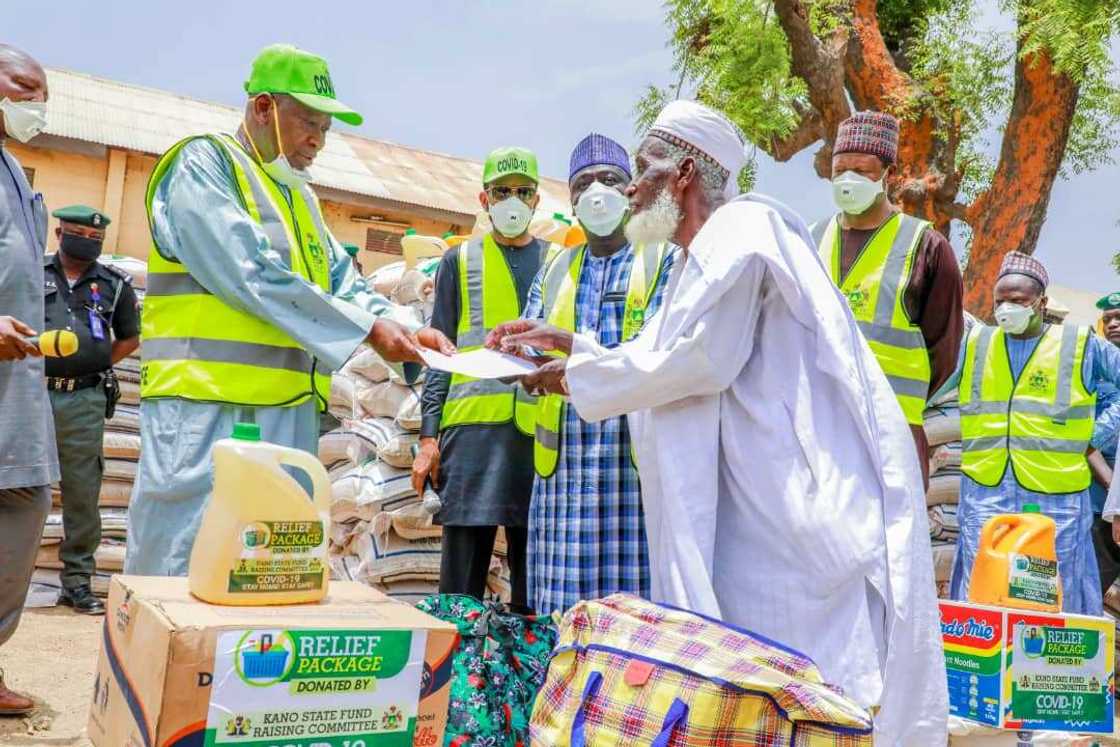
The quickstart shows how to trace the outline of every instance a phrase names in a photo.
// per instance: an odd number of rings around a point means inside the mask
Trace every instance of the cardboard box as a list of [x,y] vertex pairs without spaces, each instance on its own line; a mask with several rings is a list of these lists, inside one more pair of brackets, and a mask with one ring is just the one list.
[[456,628],[358,583],[332,582],[329,596],[320,604],[267,607],[228,607],[206,604],[191,596],[184,578],[117,576],[112,580],[88,732],[96,747],[200,747],[213,745],[254,747],[433,747],[442,743],[449,702],[451,656],[457,641]]
[[1115,681],[1114,674],[1115,623],[1110,619],[1068,614],[1046,614],[947,601],[940,602],[942,633],[949,687],[950,714],[1001,729],[1111,734],[1114,726]]

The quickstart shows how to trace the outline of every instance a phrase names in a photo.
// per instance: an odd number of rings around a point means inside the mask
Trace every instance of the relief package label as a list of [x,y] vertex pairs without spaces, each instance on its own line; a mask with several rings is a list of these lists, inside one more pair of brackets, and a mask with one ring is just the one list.
[[377,630],[250,629],[223,632],[218,638],[205,741],[205,746],[230,745],[248,747],[412,747],[428,636],[425,631]]
[[1104,629],[1093,620],[1032,620],[1025,618],[1013,623],[1013,644],[1009,664],[1011,691],[1010,711],[1013,718],[1025,727],[1049,730],[1069,730],[1112,733],[1112,698],[1110,690],[1112,642]]
[[1009,563],[1008,596],[1013,599],[1048,605],[1057,605],[1059,597],[1059,581],[1057,561],[1026,555],[1012,553],[1008,555]]
[[322,560],[309,554],[324,541],[324,527],[321,521],[293,521],[289,522],[253,522],[243,528],[241,534],[243,553],[229,576],[228,592],[291,592],[322,588],[325,570]]
[[995,727],[1000,724],[1000,696],[1002,661],[1003,616],[1000,611],[980,609],[941,601],[940,610],[943,645],[949,691],[950,714]]
[[1111,732],[1111,719],[1105,719],[1105,711],[1112,711],[1109,695],[1109,673],[1105,666],[1101,632],[1087,627],[1058,627],[1023,624],[1015,625],[1015,642],[1012,648],[1011,713],[1026,723],[1044,723],[1047,729],[1058,723],[1091,731],[1108,726]]

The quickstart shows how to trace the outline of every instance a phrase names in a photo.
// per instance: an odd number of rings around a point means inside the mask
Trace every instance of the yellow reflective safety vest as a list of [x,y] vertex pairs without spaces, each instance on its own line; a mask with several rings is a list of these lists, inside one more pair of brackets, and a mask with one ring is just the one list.
[[[480,240],[475,239],[460,245],[459,263],[460,309],[456,340],[458,351],[467,352],[483,347],[488,333],[500,324],[520,318],[523,304],[518,295],[515,281],[505,258],[491,235],[487,234]],[[529,395],[518,385],[505,384],[495,379],[479,379],[453,372],[441,416],[440,429],[473,424],[499,424],[513,421],[522,433],[531,436],[535,425],[537,398]],[[548,251],[549,258],[563,249],[552,244]]]
[[[141,398],[171,398],[249,406],[296,406],[315,396],[321,409],[325,409],[330,393],[330,375],[299,343],[270,322],[230,306],[198,283],[185,266],[154,241],[149,253],[147,287],[142,318]],[[223,134],[204,136],[217,146],[230,167],[242,206],[269,237],[270,246],[293,272],[330,293],[330,238],[315,194],[306,186],[286,193],[258,164],[233,136]],[[179,142],[160,158],[149,182],[146,197],[149,222],[156,188],[190,137]]]
[[979,484],[993,487],[1001,482],[1009,461],[1020,486],[1039,493],[1064,494],[1079,492],[1089,487],[1091,476],[1085,453],[1088,448],[1094,427],[1096,395],[1088,391],[1083,380],[1083,363],[1090,332],[1088,327],[1059,325],[1047,328],[1016,382],[1012,376],[1005,335],[1002,329],[979,325],[972,328],[966,343],[959,390],[962,437],[962,471]]
[[[552,261],[546,268],[542,283],[542,309],[548,324],[570,331],[576,331],[576,292],[587,248],[586,244]],[[625,303],[621,338],[623,342],[630,340],[641,331],[649,304],[659,281],[664,258],[669,245],[661,244],[634,247]],[[534,458],[536,473],[546,479],[554,474],[558,464],[562,425],[568,398],[561,395],[550,394],[541,397],[538,404],[535,434]],[[633,448],[630,455],[633,462]]]
[[841,235],[838,215],[813,227],[812,233],[822,259],[832,279],[847,298],[858,325],[893,389],[909,424],[921,426],[929,389],[931,372],[929,356],[920,327],[910,320],[905,307],[904,298],[919,243],[931,223],[899,212],[878,229],[858,256],[845,277],[841,277]]

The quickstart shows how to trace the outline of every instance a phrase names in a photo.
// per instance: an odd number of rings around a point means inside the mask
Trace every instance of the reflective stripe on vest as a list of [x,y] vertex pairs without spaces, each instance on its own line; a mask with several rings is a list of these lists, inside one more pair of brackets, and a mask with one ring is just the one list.
[[883,224],[875,233],[853,263],[846,277],[841,280],[840,268],[842,243],[838,216],[818,224],[811,231],[822,259],[832,278],[847,298],[858,325],[886,375],[909,423],[920,426],[928,395],[931,373],[928,353],[920,328],[909,320],[904,302],[906,288],[921,237],[930,225],[925,221],[900,213]]
[[[141,397],[146,398],[174,397],[191,400],[250,406],[294,406],[316,394],[321,408],[326,406],[330,377],[315,372],[317,361],[292,338],[267,321],[230,306],[204,288],[170,252],[154,243],[149,251],[148,280],[142,323]],[[266,175],[235,139],[227,135],[205,136],[218,147],[229,167],[242,206],[269,239],[269,247],[290,270],[330,292],[330,239],[314,194],[306,187],[291,193],[291,203],[278,185]],[[146,200],[150,223],[155,190],[184,146],[194,137],[179,142],[160,158],[149,182]]]
[[[542,283],[542,309],[545,318],[551,325],[574,332],[576,328],[576,292],[587,248],[585,244],[548,265]],[[667,245],[662,243],[657,245],[636,247],[630,270],[623,316],[622,341],[630,340],[639,333],[645,318],[645,314],[658,283]],[[554,474],[558,464],[562,425],[567,404],[567,397],[550,394],[541,397],[538,403],[535,433],[534,461],[537,474],[546,478]]]
[[1082,366],[1090,332],[1087,327],[1050,326],[1041,337],[1017,381],[1012,379],[1004,331],[987,325],[973,328],[966,343],[959,395],[962,433],[962,471],[979,484],[992,486],[1000,484],[1009,462],[1020,485],[1032,491],[1053,494],[1068,494],[1086,489],[1092,478],[1085,455],[1094,426],[1096,395],[1088,392],[1082,379]]
[[[482,347],[489,332],[500,324],[520,318],[522,305],[512,273],[504,256],[491,235],[487,234],[482,240],[473,240],[460,245],[459,274],[461,308],[456,341],[459,351],[466,352]],[[522,433],[532,436],[535,423],[537,398],[529,395],[519,386],[506,384],[494,379],[477,379],[454,372],[451,377],[448,392],[441,415],[440,429],[472,424],[498,424],[513,421]],[[559,249],[553,246],[549,248],[550,255]]]

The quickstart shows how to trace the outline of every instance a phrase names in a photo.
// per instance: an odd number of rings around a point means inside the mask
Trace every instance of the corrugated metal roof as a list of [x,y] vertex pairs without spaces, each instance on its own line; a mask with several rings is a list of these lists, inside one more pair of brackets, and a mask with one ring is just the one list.
[[[157,155],[185,136],[208,132],[235,130],[241,118],[240,109],[66,70],[47,69],[50,92],[47,134]],[[467,215],[477,212],[482,163],[346,133],[331,132],[311,171],[314,184],[381,199]],[[546,178],[542,183],[542,200],[538,211],[570,213],[566,182]]]

